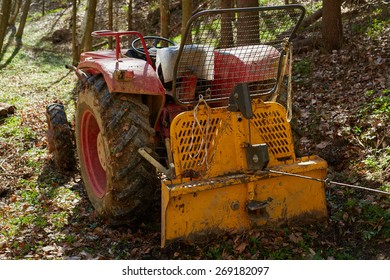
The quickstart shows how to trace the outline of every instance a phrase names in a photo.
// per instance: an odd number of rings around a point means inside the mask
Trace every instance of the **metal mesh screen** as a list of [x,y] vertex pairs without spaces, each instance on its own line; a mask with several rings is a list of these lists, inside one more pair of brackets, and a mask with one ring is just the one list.
[[248,83],[251,96],[263,96],[272,93],[275,88],[281,73],[281,58],[284,54],[282,41],[291,39],[304,15],[304,9],[300,6],[292,5],[290,6],[264,7],[237,9],[212,10],[204,11],[193,16],[187,26],[186,34],[178,53],[173,76],[173,94],[178,102],[184,104],[196,103],[200,94],[209,102],[217,102],[221,105],[227,105],[227,101],[235,85],[242,83]]
[[[182,172],[186,170],[192,170],[197,172],[204,171],[206,167],[205,160],[209,161],[212,157],[215,149],[215,140],[217,131],[221,129],[222,123],[218,115],[212,116],[208,121],[205,115],[199,117],[199,126],[194,124],[193,115],[187,114],[185,120],[180,123],[180,131],[174,137],[175,144],[177,143],[180,148],[176,153],[178,159],[174,162],[177,162],[179,166],[179,172]],[[205,132],[200,129],[202,127],[206,127],[206,122],[209,121],[209,130],[206,138]]]
[[258,130],[265,142],[271,154],[277,159],[289,158],[294,157],[295,153],[294,154],[293,146],[290,140],[291,139],[290,128],[287,122],[285,117],[285,113],[278,110],[265,110],[261,111],[255,112],[253,120],[255,126]]
[[[189,177],[195,174],[201,174],[207,170],[207,166],[206,161],[211,164],[214,156],[218,156],[217,146],[226,153],[234,153],[226,143],[220,141],[223,134],[231,134],[231,127],[236,126],[237,119],[233,118],[225,113],[222,108],[216,108],[207,114],[205,113],[197,115],[196,120],[192,111],[188,111],[181,114],[179,118],[175,118],[171,125],[171,143],[174,148],[173,151],[176,172],[184,177]],[[258,137],[260,143],[266,143],[270,154],[270,161],[269,166],[274,166],[279,164],[278,160],[291,159],[295,158],[290,127],[285,117],[286,113],[285,109],[276,103],[270,103],[266,104],[258,103],[254,108],[254,117],[251,119],[253,137]]]

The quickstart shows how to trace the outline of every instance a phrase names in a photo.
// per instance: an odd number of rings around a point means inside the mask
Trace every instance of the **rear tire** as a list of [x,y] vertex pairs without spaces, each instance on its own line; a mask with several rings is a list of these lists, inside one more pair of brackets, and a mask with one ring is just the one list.
[[154,195],[158,186],[157,174],[151,165],[138,154],[138,147],[152,147],[152,140],[155,132],[149,123],[149,108],[142,103],[139,95],[132,94],[110,93],[102,75],[90,77],[87,83],[80,87],[78,97],[76,113],[76,141],[82,176],[89,199],[97,212],[111,224],[115,225],[128,223],[143,217],[150,204],[156,199]]
[[63,105],[55,103],[47,106],[46,111],[46,115],[48,127],[47,133],[48,151],[53,155],[53,159],[58,169],[62,171],[71,171],[75,170],[76,162],[74,148],[73,138],[73,134],[70,126],[67,120],[65,110]]

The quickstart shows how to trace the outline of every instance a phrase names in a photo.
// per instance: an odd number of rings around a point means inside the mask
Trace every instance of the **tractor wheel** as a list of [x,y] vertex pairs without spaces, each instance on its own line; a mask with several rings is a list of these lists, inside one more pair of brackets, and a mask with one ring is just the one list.
[[154,130],[149,123],[149,108],[141,102],[140,95],[117,93],[110,93],[102,75],[90,77],[84,85],[79,87],[76,115],[76,141],[82,176],[88,196],[97,213],[113,225],[125,224],[143,218],[149,205],[155,201],[158,184],[157,174],[152,166],[138,154],[139,147],[152,147]]
[[76,161],[75,157],[74,150],[73,136],[71,128],[67,120],[65,110],[63,105],[54,103],[47,106],[46,111],[46,116],[48,125],[47,136],[48,146],[49,152],[53,155],[53,159],[57,167],[62,171],[71,171],[75,169]]

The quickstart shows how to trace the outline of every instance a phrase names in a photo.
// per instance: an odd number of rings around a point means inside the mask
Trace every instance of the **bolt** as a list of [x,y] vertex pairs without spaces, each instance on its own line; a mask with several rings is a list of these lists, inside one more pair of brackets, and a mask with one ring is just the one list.
[[259,158],[257,154],[253,155],[252,161],[255,163],[258,163],[259,162]]
[[231,203],[231,208],[233,211],[237,211],[238,210],[240,206],[239,201],[236,200]]

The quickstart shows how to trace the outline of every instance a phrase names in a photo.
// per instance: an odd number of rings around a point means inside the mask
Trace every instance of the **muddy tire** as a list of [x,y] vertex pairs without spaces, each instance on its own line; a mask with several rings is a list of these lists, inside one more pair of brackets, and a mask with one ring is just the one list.
[[155,170],[150,164],[139,155],[138,151],[139,147],[152,147],[152,140],[155,132],[149,123],[149,108],[142,103],[139,95],[115,93],[110,93],[102,76],[98,75],[89,78],[85,84],[79,87],[76,114],[76,141],[82,176],[89,199],[99,215],[106,219],[112,225],[125,224],[143,218],[150,204],[156,200],[155,194],[159,184]]
[[52,154],[54,162],[59,170],[64,171],[71,171],[75,170],[76,164],[75,153],[74,149],[73,134],[71,128],[67,120],[65,110],[63,105],[54,103],[47,106],[46,111],[46,115],[48,127],[47,133],[48,151]]

